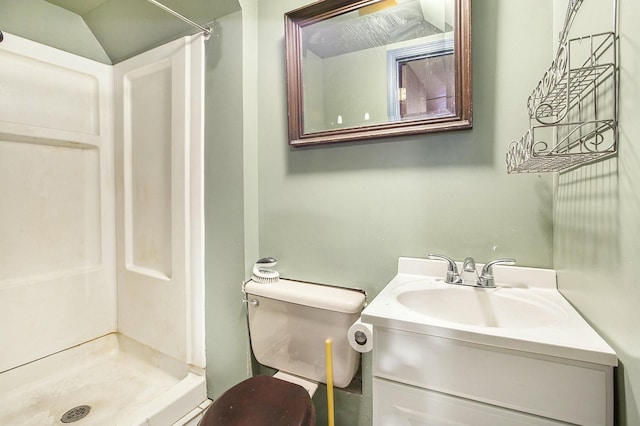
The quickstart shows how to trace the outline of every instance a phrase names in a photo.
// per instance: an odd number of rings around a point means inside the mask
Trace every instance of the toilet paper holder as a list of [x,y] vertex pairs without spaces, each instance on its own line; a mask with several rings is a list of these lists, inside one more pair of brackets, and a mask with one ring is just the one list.
[[359,318],[350,328],[348,332],[348,340],[351,347],[358,352],[363,353],[371,351],[373,347],[373,327],[371,324],[363,323]]
[[354,339],[357,344],[363,346],[361,345],[365,345],[367,343],[368,339],[365,333],[359,330],[357,330],[354,334]]

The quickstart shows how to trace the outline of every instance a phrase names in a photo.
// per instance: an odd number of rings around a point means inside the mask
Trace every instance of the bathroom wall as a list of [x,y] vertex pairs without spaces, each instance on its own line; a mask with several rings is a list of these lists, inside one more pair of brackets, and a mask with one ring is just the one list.
[[[640,123],[637,118],[640,107],[640,44],[640,29],[637,24],[640,20],[640,3],[634,0],[619,0],[619,152],[618,157],[558,175],[555,187],[554,206],[554,265],[558,272],[558,283],[560,290],[617,352],[619,360],[616,381],[616,425],[640,425],[640,340],[637,326],[640,322],[640,282],[638,272],[638,260],[640,245],[640,150],[637,146],[640,139]],[[611,26],[612,1],[602,0],[598,2],[584,2],[576,19],[572,36],[605,31]],[[562,21],[566,7],[566,0],[554,0],[556,21]]]
[[[430,252],[442,253],[460,259],[470,255],[483,262],[497,257],[515,257],[521,265],[552,267],[552,175],[506,175],[504,157],[508,144],[522,135],[527,127],[526,100],[550,61],[552,39],[552,4],[533,0],[513,2],[486,0],[473,3],[473,77],[474,129],[467,131],[369,141],[360,143],[292,149],[287,144],[283,30],[283,13],[309,3],[305,0],[261,0],[259,4],[258,95],[260,256],[270,255],[279,259],[278,268],[283,276],[299,279],[365,289],[371,300],[395,274],[398,255],[424,257]],[[338,393],[336,424],[370,424],[370,357],[365,355],[364,398]],[[316,400],[318,407],[323,407],[321,394]]]
[[398,256],[424,256],[429,252],[440,252],[458,258],[470,255],[481,261],[503,256],[513,256],[523,265],[551,267],[551,178],[547,175],[506,176],[504,158],[507,145],[527,130],[526,98],[548,62],[551,40],[551,7],[541,8],[536,0],[512,6],[495,1],[473,3],[474,126],[473,130],[293,150],[287,145],[283,32],[283,13],[306,4],[304,0],[259,2],[259,36],[260,253],[278,257],[281,274],[299,278],[367,288],[372,296],[394,275]]
[[[245,95],[251,99],[251,94],[244,95],[243,76],[243,14],[238,12],[217,20],[216,32],[206,45],[205,148],[205,237],[206,313],[207,383],[209,396],[216,397],[233,385],[250,375],[249,362],[249,344],[241,289],[245,275],[245,250],[254,262],[257,257],[257,243],[253,243],[251,238],[257,238],[257,220],[252,214],[256,210],[250,203],[257,198],[250,172],[246,179],[244,169],[245,155],[249,157],[246,162],[251,165],[250,148],[244,149],[243,137],[246,133],[247,144],[256,139],[251,132],[255,130],[255,119],[248,118],[246,122],[253,124],[253,130],[245,126],[243,104]],[[245,202],[245,186],[248,196]]]

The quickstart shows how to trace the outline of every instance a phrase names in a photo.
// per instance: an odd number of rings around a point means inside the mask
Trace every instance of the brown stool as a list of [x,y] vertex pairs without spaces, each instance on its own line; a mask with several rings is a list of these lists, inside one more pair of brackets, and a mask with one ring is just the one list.
[[231,388],[218,398],[207,411],[201,421],[199,426],[315,426],[315,408],[307,391],[301,386],[266,375],[260,375],[245,380]]

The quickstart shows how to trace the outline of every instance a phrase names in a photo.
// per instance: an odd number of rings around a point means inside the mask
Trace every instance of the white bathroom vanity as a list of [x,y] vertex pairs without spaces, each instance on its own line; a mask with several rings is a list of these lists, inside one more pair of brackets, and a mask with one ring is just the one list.
[[363,311],[361,321],[373,325],[373,424],[386,426],[405,425],[558,425],[572,424],[589,425],[613,425],[613,375],[617,360],[615,352],[584,320],[557,290],[555,272],[551,270],[518,267],[494,266],[495,288],[482,288],[444,283],[448,265],[442,261],[406,258],[400,258],[397,275]]

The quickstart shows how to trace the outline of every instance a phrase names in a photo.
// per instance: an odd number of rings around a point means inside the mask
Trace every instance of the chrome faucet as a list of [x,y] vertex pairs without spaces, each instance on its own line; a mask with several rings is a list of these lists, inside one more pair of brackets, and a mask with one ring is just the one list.
[[446,256],[437,254],[428,254],[428,258],[430,259],[445,260],[448,264],[448,268],[445,280],[445,283],[454,284],[458,284],[462,282],[462,280],[460,277],[457,266],[454,260]]
[[485,264],[482,270],[479,278],[477,282],[477,287],[490,288],[495,288],[495,283],[493,275],[492,267],[496,264],[501,264],[514,265],[516,261],[513,259],[496,259]]
[[[462,280],[465,285],[475,285],[479,279],[478,273],[477,272],[475,260],[471,257],[466,257],[464,261],[461,276]],[[471,274],[471,277],[468,276]]]
[[476,270],[475,260],[471,257],[466,257],[463,263],[463,271],[468,272],[475,272]]
[[468,286],[484,288],[496,288],[493,274],[492,267],[497,264],[515,265],[515,259],[499,259],[493,260],[484,265],[478,277],[475,260],[471,257],[466,257],[463,263],[463,273],[473,273],[477,280],[473,281],[468,280],[461,277],[456,264],[454,260],[446,256],[438,254],[429,254],[427,258],[447,261],[448,266],[447,273],[444,282],[450,284],[468,285]]

